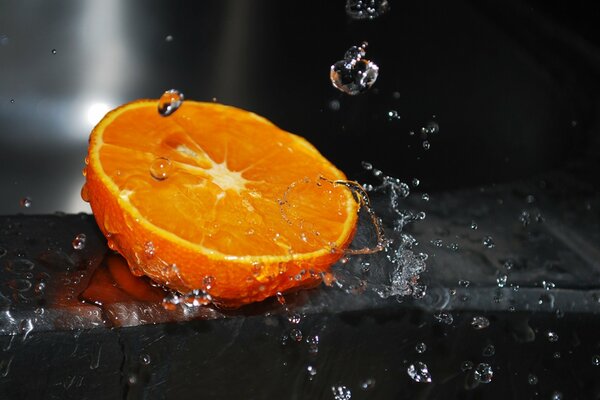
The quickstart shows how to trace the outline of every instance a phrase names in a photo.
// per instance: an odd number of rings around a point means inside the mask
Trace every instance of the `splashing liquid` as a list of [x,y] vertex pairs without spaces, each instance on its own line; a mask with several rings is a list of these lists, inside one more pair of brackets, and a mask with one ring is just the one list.
[[347,15],[354,19],[360,20],[365,19],[373,19],[378,17],[389,11],[390,8],[388,0],[348,0],[346,3],[346,11]]

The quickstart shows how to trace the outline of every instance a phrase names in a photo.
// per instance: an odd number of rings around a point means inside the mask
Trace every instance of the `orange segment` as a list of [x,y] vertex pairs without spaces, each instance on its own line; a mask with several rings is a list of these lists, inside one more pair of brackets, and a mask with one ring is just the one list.
[[91,134],[86,175],[86,192],[97,222],[109,241],[109,245],[125,257],[134,273],[147,275],[159,283],[183,292],[198,289],[206,289],[217,302],[227,305],[237,305],[260,300],[291,288],[316,284],[320,279],[320,274],[341,256],[341,250],[348,246],[354,232],[358,206],[349,190],[332,182],[346,177],[304,139],[280,129],[265,119],[252,113],[224,105],[187,101],[172,115],[164,117],[157,112],[157,100],[140,100],[122,106],[106,115]]

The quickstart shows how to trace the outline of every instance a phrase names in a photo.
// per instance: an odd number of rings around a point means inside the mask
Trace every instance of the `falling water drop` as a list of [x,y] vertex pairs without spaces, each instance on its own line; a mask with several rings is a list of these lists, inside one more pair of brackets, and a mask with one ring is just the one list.
[[339,60],[330,67],[330,79],[334,87],[343,92],[350,95],[356,95],[369,89],[375,82],[378,76],[379,68],[376,64],[364,58],[366,43],[364,43],[360,46],[353,46],[347,51],[343,60]]
[[72,241],[72,246],[74,250],[81,250],[85,248],[87,237],[84,233],[81,233],[76,235]]
[[24,197],[20,199],[20,206],[24,208],[30,208],[32,204],[32,201],[30,197]]
[[432,382],[432,378],[430,373],[426,364],[421,362],[419,362],[410,365],[407,369],[407,372],[410,378],[414,381],[420,383],[428,383]]
[[182,104],[184,100],[184,94],[175,89],[171,89],[164,92],[160,98],[158,104],[158,111],[161,116],[168,116],[175,112]]

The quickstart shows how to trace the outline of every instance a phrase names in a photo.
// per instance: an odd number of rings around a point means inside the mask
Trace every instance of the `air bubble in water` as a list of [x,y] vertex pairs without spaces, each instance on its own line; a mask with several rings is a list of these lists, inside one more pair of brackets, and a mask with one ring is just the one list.
[[85,248],[87,238],[85,234],[81,233],[75,236],[72,242],[72,246],[74,250],[81,250]]
[[346,11],[347,15],[354,19],[374,19],[387,12],[390,8],[388,0],[347,0],[346,5]]
[[56,49],[52,49],[51,52],[54,56],[55,55],[57,54],[57,50]]
[[415,345],[415,349],[417,353],[421,354],[425,352],[427,348],[425,343],[421,342],[420,342]]
[[528,377],[528,383],[531,385],[536,385],[538,383],[538,379],[536,375],[532,374],[529,374]]
[[351,395],[351,390],[345,386],[339,385],[341,386],[332,386],[331,389],[333,394],[334,400],[351,400],[352,394]]
[[184,94],[175,89],[171,89],[164,92],[160,98],[158,104],[158,111],[161,116],[168,116],[175,112],[180,107],[184,100]]
[[20,206],[24,208],[30,208],[32,204],[32,201],[30,197],[24,197],[20,199]]
[[379,67],[375,63],[363,58],[365,54],[366,42],[359,46],[353,46],[347,51],[343,60],[339,60],[330,67],[330,79],[334,87],[343,92],[350,95],[355,95],[363,92],[369,89],[374,83],[378,76]]
[[476,316],[472,318],[471,325],[474,329],[483,329],[487,328],[490,324],[489,320],[486,318],[482,316]]
[[429,150],[431,145],[429,141],[423,141],[422,145],[425,150]]
[[421,362],[419,362],[410,365],[407,369],[407,372],[410,378],[414,381],[420,383],[428,383],[432,382],[432,378],[430,373],[426,364]]
[[171,167],[171,161],[164,157],[158,157],[151,163],[150,168],[150,173],[152,177],[158,181],[162,181],[168,178]]
[[493,375],[493,371],[490,365],[485,363],[482,363],[478,364],[474,372],[474,377],[477,382],[483,383],[487,383],[491,382]]

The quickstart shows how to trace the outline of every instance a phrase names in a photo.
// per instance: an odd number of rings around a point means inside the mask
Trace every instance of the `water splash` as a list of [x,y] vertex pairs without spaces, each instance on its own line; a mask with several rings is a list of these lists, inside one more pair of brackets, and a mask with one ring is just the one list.
[[336,62],[330,67],[330,80],[335,88],[349,95],[356,95],[362,93],[370,88],[375,82],[378,76],[379,68],[375,63],[363,58],[366,54],[367,43],[363,42],[360,46],[352,46],[345,54],[344,59]]
[[334,400],[351,400],[352,396],[351,390],[348,387],[341,385],[337,386],[332,386],[331,388],[333,395]]
[[432,377],[430,373],[426,364],[421,362],[418,362],[410,365],[407,369],[407,372],[410,378],[414,381],[420,383],[432,383]]

